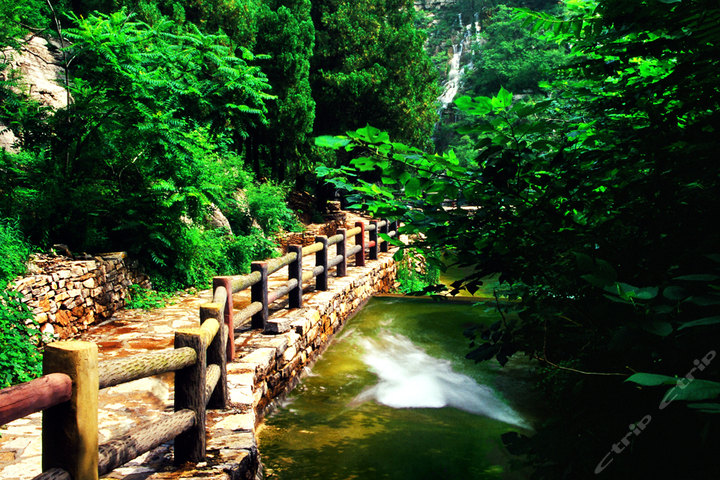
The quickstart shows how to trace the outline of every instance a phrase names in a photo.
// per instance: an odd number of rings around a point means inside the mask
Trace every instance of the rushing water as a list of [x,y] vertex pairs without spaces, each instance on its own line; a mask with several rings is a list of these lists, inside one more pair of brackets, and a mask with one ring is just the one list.
[[461,332],[470,322],[495,322],[497,314],[482,304],[432,302],[427,300],[377,298],[372,300],[354,317],[287,401],[286,405],[268,418],[259,435],[260,447],[267,478],[278,479],[468,479],[523,478],[508,471],[509,458],[500,440],[500,434],[512,430],[527,433],[533,420],[517,401],[523,398],[529,373],[527,367],[517,360],[502,369],[494,362],[477,365],[464,359],[469,344]]

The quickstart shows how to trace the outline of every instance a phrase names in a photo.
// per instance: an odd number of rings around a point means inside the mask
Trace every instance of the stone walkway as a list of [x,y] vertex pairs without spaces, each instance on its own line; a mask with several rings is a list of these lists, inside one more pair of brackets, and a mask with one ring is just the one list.
[[[175,329],[199,324],[199,305],[211,301],[211,291],[207,290],[194,295],[181,294],[172,305],[151,311],[127,310],[118,312],[109,320],[88,330],[79,339],[94,342],[98,345],[100,361],[149,351],[172,348]],[[125,433],[138,424],[173,410],[173,401],[171,389],[173,373],[139,380],[102,390],[99,395],[100,444],[114,437]],[[37,413],[0,427],[0,480],[30,480],[41,472],[41,414]],[[149,452],[108,474],[105,478],[135,480],[185,477],[191,478],[212,476],[207,472],[187,473],[188,467],[183,475],[172,465],[170,446],[166,444]],[[246,407],[253,404],[253,392],[247,386],[229,383],[231,408],[221,413],[209,411],[208,428],[228,429],[250,435],[250,443],[254,444],[255,415]],[[287,268],[270,275],[270,291],[287,281]],[[235,308],[242,308],[249,303],[249,289],[234,295]],[[315,288],[306,284],[304,302],[325,292],[313,292]],[[283,317],[282,302],[270,307]],[[246,383],[252,385],[252,374],[249,375]],[[212,455],[208,455],[208,465],[213,463]],[[382,254],[381,257],[389,258],[389,254]],[[220,445],[220,451],[228,449]],[[330,287],[335,279],[333,274]],[[196,467],[204,467],[204,462]],[[233,364],[228,365],[229,372]]]

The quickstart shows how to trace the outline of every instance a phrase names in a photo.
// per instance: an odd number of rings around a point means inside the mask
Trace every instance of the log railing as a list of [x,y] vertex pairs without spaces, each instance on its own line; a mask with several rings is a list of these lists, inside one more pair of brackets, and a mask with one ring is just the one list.
[[[206,408],[225,408],[227,403],[226,360],[227,326],[223,323],[224,309],[222,304],[211,303],[201,306],[200,327],[176,330],[174,349],[98,362],[97,346],[92,342],[64,341],[47,344],[43,356],[44,377],[0,391],[0,425],[42,410],[42,473],[34,480],[96,480],[121,465],[158,446],[174,439],[174,458],[176,463],[197,462],[205,458],[205,428]],[[175,372],[174,413],[138,426],[129,432],[99,445],[98,412],[98,397],[100,389],[167,372]],[[215,297],[223,300],[222,287],[215,290]]]
[[[42,473],[33,480],[94,480],[159,445],[174,439],[174,458],[176,463],[204,461],[206,444],[205,425],[207,408],[226,408],[228,398],[225,364],[234,359],[234,325],[251,320],[252,327],[274,334],[268,323],[268,305],[287,295],[289,308],[302,307],[303,284],[315,278],[315,290],[328,290],[328,272],[334,267],[338,278],[347,275],[347,259],[354,256],[356,266],[364,266],[366,259],[376,260],[379,251],[388,252],[388,239],[397,235],[397,222],[371,221],[368,226],[358,221],[352,229],[341,229],[333,236],[317,236],[310,246],[290,245],[285,256],[252,263],[250,275],[217,277],[213,279],[213,301],[200,307],[200,326],[176,330],[173,349],[98,362],[97,345],[91,342],[61,341],[46,345],[43,357],[44,376],[26,383],[0,390],[0,425],[42,410]],[[174,413],[138,426],[131,431],[99,445],[98,412],[99,390],[147,377],[174,371]],[[238,312],[233,311],[232,294],[251,288],[251,303]],[[273,291],[268,290],[268,276],[285,267],[288,267],[288,280]],[[315,265],[303,271],[303,258],[315,254]],[[335,255],[329,256],[329,248],[335,246]],[[348,245],[349,238],[354,240],[354,245]]]
[[[386,220],[373,220],[368,225],[358,221],[352,229],[339,229],[334,236],[317,236],[314,243],[308,246],[292,245],[288,246],[288,253],[283,256],[263,261],[252,262],[250,274],[235,276],[214,277],[213,286],[224,286],[228,296],[214,299],[218,304],[225,300],[225,321],[230,335],[227,340],[229,362],[235,358],[234,341],[235,325],[240,325],[250,320],[252,328],[262,329],[266,333],[281,333],[275,324],[268,323],[270,304],[287,296],[289,308],[302,308],[303,285],[315,278],[315,290],[328,290],[328,273],[334,267],[337,277],[347,276],[347,260],[354,257],[356,266],[365,266],[366,259],[377,260],[379,252],[388,252],[388,239],[397,236],[397,222],[390,222]],[[237,312],[233,311],[232,295],[249,288],[251,295],[250,304]],[[284,267],[288,268],[288,280],[275,290],[269,290],[268,277]],[[303,271],[303,259],[315,253],[315,265]],[[330,256],[329,247],[335,245],[335,255]],[[349,240],[354,242],[351,246]]]

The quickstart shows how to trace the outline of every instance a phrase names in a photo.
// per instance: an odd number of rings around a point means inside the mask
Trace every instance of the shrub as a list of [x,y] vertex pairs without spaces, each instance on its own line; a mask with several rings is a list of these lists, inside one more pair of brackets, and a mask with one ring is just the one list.
[[0,222],[0,389],[16,383],[27,381],[38,376],[41,372],[40,354],[37,348],[40,338],[40,333],[31,311],[20,299],[17,292],[5,290],[8,282],[25,271],[25,263],[31,250],[18,228],[16,222],[3,218]]

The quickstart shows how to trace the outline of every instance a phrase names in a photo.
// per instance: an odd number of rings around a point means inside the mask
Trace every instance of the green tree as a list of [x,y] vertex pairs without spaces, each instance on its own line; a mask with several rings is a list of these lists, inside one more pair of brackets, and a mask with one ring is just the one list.
[[392,132],[395,137],[416,145],[427,145],[436,119],[435,102],[439,93],[430,60],[423,48],[424,35],[414,27],[413,3],[405,0],[364,0],[357,2],[342,0],[327,0],[313,4],[312,15],[316,31],[315,54],[312,59],[311,80],[314,98],[317,102],[315,128],[317,134],[335,133],[372,123]]
[[291,180],[307,172],[310,143],[309,135],[312,130],[315,117],[315,104],[310,86],[310,59],[313,52],[315,32],[310,13],[311,5],[309,0],[269,1],[263,4],[258,18],[258,50],[272,59],[264,63],[263,68],[277,100],[269,105],[268,123],[257,127],[247,139],[247,152],[257,175],[268,175],[280,181]]
[[[531,27],[551,32],[559,42],[572,43],[576,61],[552,84],[550,100],[513,103],[512,95],[503,89],[494,97],[459,98],[455,105],[474,120],[460,132],[474,137],[479,157],[462,168],[453,152],[434,156],[392,141],[378,129],[366,128],[321,143],[339,148],[359,148],[367,154],[353,161],[353,169],[323,170],[338,185],[359,190],[371,210],[404,219],[408,232],[423,232],[426,249],[445,250],[474,270],[462,283],[472,290],[489,274],[497,271],[510,296],[519,299],[517,317],[506,316],[495,326],[470,333],[476,343],[468,357],[479,362],[494,359],[503,364],[518,350],[537,360],[542,367],[544,392],[554,412],[531,438],[510,434],[503,437],[511,451],[528,455],[536,478],[592,478],[603,472],[611,478],[713,478],[720,473],[711,459],[719,430],[720,364],[713,362],[720,319],[720,257],[717,250],[720,232],[710,219],[717,210],[720,175],[715,158],[715,138],[720,127],[718,77],[718,5],[711,2],[648,2],[639,9],[634,1],[606,0],[594,7],[579,1],[565,20],[527,11]],[[383,185],[356,180],[359,172],[380,168]],[[639,435],[627,427],[649,414],[653,425]],[[446,208],[450,200],[467,209]]]

